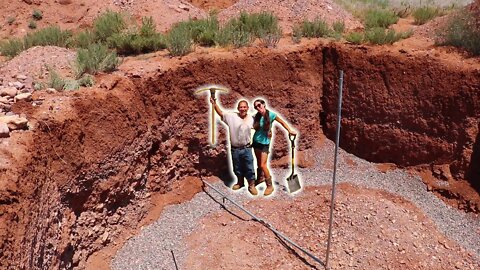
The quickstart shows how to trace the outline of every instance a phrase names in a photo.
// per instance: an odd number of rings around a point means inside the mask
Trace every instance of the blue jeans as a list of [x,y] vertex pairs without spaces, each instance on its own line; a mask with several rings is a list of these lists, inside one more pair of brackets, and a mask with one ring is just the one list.
[[240,182],[245,178],[248,180],[255,180],[254,163],[253,156],[251,147],[247,148],[237,149],[232,148],[231,151],[233,166],[234,173],[237,177]]

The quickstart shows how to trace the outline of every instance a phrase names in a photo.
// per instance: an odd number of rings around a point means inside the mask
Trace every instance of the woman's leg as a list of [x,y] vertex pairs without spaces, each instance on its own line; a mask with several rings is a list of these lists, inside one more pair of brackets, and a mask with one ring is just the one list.
[[254,148],[254,151],[257,163],[257,169],[256,171],[257,175],[255,185],[256,186],[264,182],[264,181],[261,176],[263,170],[261,166],[261,158],[262,150],[257,148]]
[[260,162],[259,166],[262,170],[265,176],[265,178],[270,178],[271,176],[267,165],[268,157],[268,153],[264,152],[261,152],[260,155]]

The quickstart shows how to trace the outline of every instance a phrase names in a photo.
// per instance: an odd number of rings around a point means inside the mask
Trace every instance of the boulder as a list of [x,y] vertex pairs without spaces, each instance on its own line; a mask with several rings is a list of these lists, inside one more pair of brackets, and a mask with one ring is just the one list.
[[11,130],[17,130],[24,129],[28,129],[28,120],[25,118],[21,117],[17,115],[10,115],[8,116],[4,116],[0,117],[0,123],[4,123],[7,124],[8,128]]
[[9,128],[7,124],[3,123],[0,122],[0,138],[4,138],[9,137]]
[[32,94],[30,93],[21,93],[23,94],[19,94],[15,96],[14,101],[14,102],[23,101],[21,100],[27,101],[27,102],[32,100]]
[[2,96],[15,97],[17,93],[17,89],[14,87],[3,87],[5,88],[0,88],[0,96]]

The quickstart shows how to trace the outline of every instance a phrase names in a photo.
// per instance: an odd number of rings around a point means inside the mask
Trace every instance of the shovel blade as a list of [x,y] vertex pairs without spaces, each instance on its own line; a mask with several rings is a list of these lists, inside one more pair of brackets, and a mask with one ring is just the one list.
[[301,189],[300,181],[299,180],[298,175],[292,175],[288,177],[287,180],[289,191],[291,193],[293,193]]

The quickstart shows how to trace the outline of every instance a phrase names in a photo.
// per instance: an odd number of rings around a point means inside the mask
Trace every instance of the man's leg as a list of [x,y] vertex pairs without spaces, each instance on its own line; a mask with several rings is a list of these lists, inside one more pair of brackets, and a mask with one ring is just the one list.
[[231,151],[233,167],[234,173],[237,178],[237,183],[234,185],[232,187],[233,190],[237,190],[242,188],[243,186],[244,188],[244,177],[242,172],[241,163],[241,158],[240,151],[235,149],[232,149]]
[[252,148],[246,148],[242,159],[243,163],[242,165],[244,169],[243,174],[246,178],[248,181],[249,185],[248,189],[251,194],[255,196],[259,194],[255,186],[255,180],[254,161],[252,152]]

